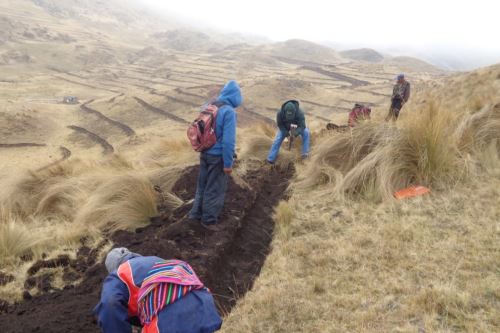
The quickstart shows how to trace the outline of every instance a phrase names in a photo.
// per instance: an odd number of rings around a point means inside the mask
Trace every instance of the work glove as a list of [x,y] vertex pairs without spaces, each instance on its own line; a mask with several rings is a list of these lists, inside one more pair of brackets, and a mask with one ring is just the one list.
[[302,135],[302,129],[300,128],[296,128],[294,132],[294,136],[297,137],[301,135]]

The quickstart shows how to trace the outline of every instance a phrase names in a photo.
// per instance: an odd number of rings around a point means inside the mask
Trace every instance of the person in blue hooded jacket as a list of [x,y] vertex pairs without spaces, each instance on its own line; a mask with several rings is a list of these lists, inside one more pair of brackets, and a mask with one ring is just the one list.
[[237,117],[235,109],[241,105],[242,101],[241,91],[239,85],[234,81],[229,81],[222,89],[219,96],[213,104],[217,105],[219,108],[216,119],[216,136],[217,140],[215,145],[200,154],[200,169],[194,203],[189,215],[189,219],[201,221],[202,226],[215,230],[218,219],[224,205],[225,194],[227,186],[228,176],[232,173],[233,161],[235,154]]

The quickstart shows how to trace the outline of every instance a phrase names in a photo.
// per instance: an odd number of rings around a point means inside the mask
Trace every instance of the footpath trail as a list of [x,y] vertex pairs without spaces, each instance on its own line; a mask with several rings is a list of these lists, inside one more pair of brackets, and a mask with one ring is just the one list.
[[71,129],[76,132],[82,134],[92,141],[102,146],[104,155],[109,154],[114,152],[114,147],[107,141],[103,138],[96,134],[82,127],[77,126],[73,125],[71,125],[67,128]]
[[189,122],[169,112],[156,107],[152,105],[140,98],[136,97],[134,97],[134,98],[140,105],[146,109],[155,113],[160,114],[171,120],[185,125],[190,123]]
[[[120,231],[108,237],[116,246],[125,246],[136,252],[146,255],[155,255],[165,258],[176,258],[189,262],[213,293],[217,304],[222,313],[229,312],[239,297],[243,296],[250,289],[262,266],[269,251],[274,228],[273,209],[285,195],[288,184],[294,173],[293,167],[283,169],[266,166],[249,172],[243,179],[251,188],[243,188],[231,180],[229,184],[226,203],[220,220],[221,230],[216,232],[206,230],[197,224],[191,223],[184,217],[190,208],[189,204],[182,206],[169,216],[155,219],[153,223],[134,232]],[[0,301],[0,320],[2,324],[2,333],[49,332],[53,333],[82,332],[96,333],[98,329],[92,311],[99,298],[102,282],[106,275],[104,265],[97,261],[97,253],[106,244],[106,240],[95,249],[82,246],[74,260],[64,255],[54,259],[39,261],[30,268],[25,286],[28,290],[34,286],[43,291],[40,296],[32,297],[25,291],[25,302],[13,305]],[[195,186],[198,167],[187,168],[173,188],[173,192],[187,202],[194,197]],[[76,287],[69,286],[59,291],[52,287],[53,277],[47,268],[57,267],[64,271],[63,279],[69,284],[82,280]]]
[[125,124],[118,121],[112,119],[106,116],[100,112],[88,106],[93,100],[81,105],[80,108],[81,111],[86,113],[95,115],[96,117],[112,126],[119,128],[122,131],[128,136],[134,136],[135,132],[132,128]]
[[36,170],[39,171],[37,172],[45,170],[54,166],[66,160],[71,157],[72,153],[69,149],[63,146],[60,146],[59,149],[61,153],[61,158],[40,168]]
[[47,144],[33,143],[16,143],[4,144],[0,143],[0,148],[12,148],[31,147],[45,147],[46,145]]

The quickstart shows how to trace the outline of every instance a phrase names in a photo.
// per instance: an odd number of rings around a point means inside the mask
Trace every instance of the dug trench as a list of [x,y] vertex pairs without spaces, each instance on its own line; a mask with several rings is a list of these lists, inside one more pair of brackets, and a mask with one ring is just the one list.
[[[155,255],[166,259],[175,258],[184,260],[191,264],[204,283],[212,292],[221,314],[228,314],[238,299],[251,289],[269,252],[274,228],[273,211],[280,200],[285,198],[288,184],[294,173],[293,165],[286,168],[271,168],[267,166],[247,173],[238,184],[231,179],[228,188],[225,206],[220,219],[220,231],[207,230],[186,218],[186,214],[190,208],[190,200],[194,197],[198,167],[191,167],[185,170],[174,186],[173,192],[187,203],[172,213],[153,219],[151,224],[133,232],[119,231],[108,237],[115,246],[123,246],[143,255]],[[82,240],[82,247],[74,260],[64,255],[54,259],[37,261],[29,270],[23,302],[11,305],[0,301],[0,312],[1,332],[5,333],[24,332],[99,332],[92,310],[98,301],[103,280],[107,274],[103,264],[97,260],[99,252],[106,242],[93,249],[83,246],[85,240]],[[64,279],[68,285],[63,289],[54,289],[51,284],[50,268],[64,269]],[[38,288],[42,294],[32,297],[29,293],[30,288]]]

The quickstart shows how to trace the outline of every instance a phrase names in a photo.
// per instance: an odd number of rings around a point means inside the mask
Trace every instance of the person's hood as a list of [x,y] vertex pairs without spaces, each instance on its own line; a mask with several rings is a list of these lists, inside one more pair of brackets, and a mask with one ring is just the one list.
[[235,108],[239,107],[242,103],[242,97],[240,88],[236,81],[232,80],[228,82],[227,82],[225,86],[223,87],[217,100],[224,103],[228,104]]
[[295,109],[296,111],[299,110],[299,102],[296,100],[289,100],[285,102],[284,102],[281,107],[281,110],[284,111],[285,107],[286,104],[291,103],[295,106]]
[[295,118],[297,113],[299,109],[299,102],[295,100],[289,100],[283,104],[281,109],[284,116],[287,121],[291,121]]

